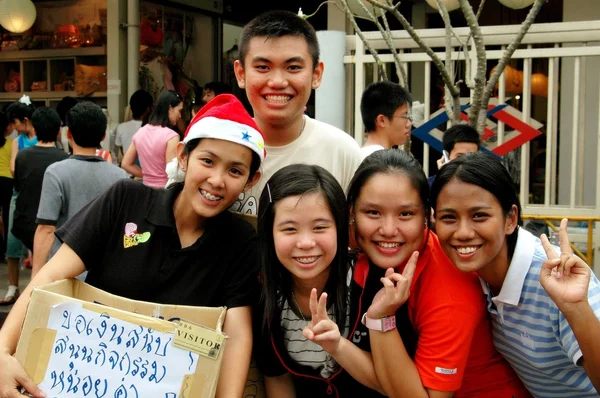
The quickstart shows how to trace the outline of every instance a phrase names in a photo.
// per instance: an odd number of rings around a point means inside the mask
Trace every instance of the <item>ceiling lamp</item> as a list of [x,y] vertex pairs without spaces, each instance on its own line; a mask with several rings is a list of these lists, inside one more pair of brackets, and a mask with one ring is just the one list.
[[514,9],[522,9],[530,6],[536,1],[534,0],[498,0],[500,3],[509,8]]
[[[452,11],[460,8],[459,0],[442,0],[442,2],[445,6],[448,11]],[[426,0],[426,1],[430,6],[436,10],[438,10],[438,5],[436,0]]]
[[13,33],[21,33],[26,31],[31,28],[31,27],[35,21],[37,13],[34,5],[31,0],[0,0],[0,24],[7,30]]

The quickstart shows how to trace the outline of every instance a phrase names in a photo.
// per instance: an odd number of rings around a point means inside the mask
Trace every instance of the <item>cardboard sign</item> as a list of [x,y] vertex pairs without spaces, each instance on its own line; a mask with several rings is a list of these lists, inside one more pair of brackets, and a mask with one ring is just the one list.
[[141,397],[152,396],[170,398],[182,397],[181,392],[185,379],[194,373],[198,362],[198,354],[177,347],[173,344],[174,334],[157,331],[141,325],[111,317],[108,313],[99,314],[83,308],[80,303],[68,302],[52,306],[46,328],[56,331],[53,346],[43,380],[38,386],[49,396],[72,397],[85,397],[96,394],[100,396]]
[[[86,397],[97,396],[181,398],[209,398],[215,395],[227,336],[221,332],[226,312],[225,307],[213,308],[163,305],[126,299],[102,291],[77,280],[64,280],[35,288],[32,294],[15,356],[22,364],[33,381],[41,387],[48,397]],[[210,329],[222,339],[221,348],[213,359],[173,346],[177,323],[182,317]]]

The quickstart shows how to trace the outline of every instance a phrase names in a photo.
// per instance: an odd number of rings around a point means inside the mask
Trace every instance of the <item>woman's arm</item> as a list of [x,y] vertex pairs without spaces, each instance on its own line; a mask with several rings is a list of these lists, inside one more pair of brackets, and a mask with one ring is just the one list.
[[135,161],[137,157],[137,151],[134,143],[132,142],[124,156],[122,160],[121,167],[130,174],[136,177],[141,178],[143,177],[142,168],[135,164]]
[[[440,391],[426,388],[423,384],[424,375],[420,375],[420,370],[408,354],[398,331],[395,327],[392,331],[382,332],[375,330],[369,330],[373,362],[378,379],[388,395],[394,397],[427,397],[444,398],[453,396],[453,391]],[[381,278],[383,286],[376,294],[367,312],[368,318],[379,319],[386,316],[395,315],[400,306],[406,303],[410,295],[410,289],[418,258],[418,252],[413,252],[401,275],[397,273],[391,268],[386,271],[385,277]],[[469,348],[473,334],[472,325],[467,322],[457,327],[452,328],[452,319],[448,316],[444,306],[439,305],[440,309],[429,309],[428,317],[441,317],[435,321],[441,324],[448,321],[448,327],[437,328],[425,327],[420,330],[418,354],[420,349],[438,355],[442,358],[447,354],[455,354],[452,350],[457,344],[447,344],[447,339],[466,340],[468,344],[459,344],[459,349]],[[460,357],[463,368],[468,353],[468,349]],[[465,337],[456,338],[456,332]],[[440,344],[446,346],[442,350]]]
[[272,377],[264,376],[265,384],[266,396],[269,398],[296,398],[295,389],[292,379],[291,375],[288,373],[285,374],[280,376]]
[[16,155],[17,155],[18,150],[18,137],[12,141],[10,163],[10,172],[14,177]]
[[455,392],[444,392],[425,388],[421,381],[419,371],[407,352],[401,337],[396,329],[387,332],[369,331],[372,354],[376,373],[381,384],[385,392],[391,397],[421,397],[444,398],[452,397]]
[[250,306],[228,308],[224,326],[224,331],[229,337],[226,344],[224,354],[217,390],[216,397],[220,398],[241,397],[245,388],[249,368],[252,349],[252,315]]
[[180,141],[179,136],[175,136],[167,141],[165,156],[166,165],[167,164],[173,160],[177,155],[177,150],[176,152],[177,145]]
[[364,351],[340,335],[339,328],[329,317],[326,309],[327,293],[323,293],[317,303],[317,290],[312,288],[308,305],[311,311],[311,322],[303,331],[303,335],[309,340],[319,345],[335,359],[338,364],[342,367],[356,380],[362,384],[381,393],[384,393],[376,375],[371,354]]
[[67,245],[63,244],[59,250],[52,258],[36,275],[19,298],[9,314],[0,332],[0,398],[17,397],[23,397],[15,390],[20,384],[37,397],[42,397],[41,391],[31,381],[24,371],[22,365],[11,355],[15,352],[31,293],[34,287],[64,279],[71,279],[85,271],[85,267],[80,257]]
[[[541,241],[548,258],[543,264],[540,273],[540,283],[554,302],[567,321],[574,334],[582,354],[584,368],[596,390],[600,392],[600,341],[598,337],[600,333],[600,321],[596,304],[596,314],[590,304],[595,301],[593,295],[597,295],[599,287],[595,279],[591,280],[592,271],[588,265],[580,258],[573,254],[567,230],[568,220],[562,219],[559,230],[561,254],[556,253],[545,234],[541,236]],[[566,325],[559,324],[561,331],[566,330]]]

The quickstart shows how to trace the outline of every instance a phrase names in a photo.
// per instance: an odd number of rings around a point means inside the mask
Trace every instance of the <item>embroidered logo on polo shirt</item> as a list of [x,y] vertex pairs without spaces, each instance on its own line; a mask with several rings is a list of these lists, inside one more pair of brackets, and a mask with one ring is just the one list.
[[440,374],[453,375],[457,374],[457,368],[452,369],[437,367],[435,367],[435,372]]
[[522,332],[520,335],[521,342],[524,346],[529,348],[535,351],[536,350],[535,343],[531,335],[526,332]]
[[129,222],[125,226],[124,244],[124,248],[128,248],[134,246],[147,242],[151,236],[150,232],[139,233],[137,229],[138,229],[137,224]]

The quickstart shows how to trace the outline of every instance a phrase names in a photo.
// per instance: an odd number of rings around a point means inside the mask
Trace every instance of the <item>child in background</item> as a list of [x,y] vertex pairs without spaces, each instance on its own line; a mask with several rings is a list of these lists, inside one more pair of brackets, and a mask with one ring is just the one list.
[[7,116],[4,112],[0,111],[0,203],[2,219],[2,243],[0,256],[3,256],[6,251],[8,232],[10,202],[12,196],[14,185],[13,176],[10,170],[10,163],[12,143],[12,139],[6,137],[12,133],[13,127],[8,122]]
[[351,183],[348,195],[350,222],[354,224],[357,244],[362,251],[357,260],[355,274],[362,277],[361,283],[365,288],[365,302],[370,303],[359,327],[360,332],[368,333],[377,376],[387,395],[397,397],[477,397],[496,398],[529,397],[528,393],[514,372],[493,346],[491,330],[477,276],[459,272],[445,255],[435,234],[430,229],[429,187],[421,166],[411,154],[391,149],[377,151],[367,157],[358,169]]
[[15,190],[18,194],[14,215],[14,221],[11,231],[30,251],[34,250],[33,244],[36,227],[36,217],[40,201],[44,174],[47,168],[52,164],[68,158],[68,154],[55,146],[60,131],[61,121],[56,109],[44,107],[38,107],[32,114],[31,123],[38,139],[37,145],[19,151],[15,161],[15,171],[14,176]]
[[[165,187],[168,177],[165,170],[166,164],[176,157],[176,147],[180,139],[179,134],[174,129],[181,116],[183,105],[182,99],[175,91],[165,90],[159,96],[147,124],[140,129],[132,138],[132,142],[124,156],[121,165],[123,169],[135,177],[142,178],[145,185],[157,188]],[[136,165],[136,158],[139,158],[140,166]]]
[[[19,101],[11,104],[7,107],[6,112],[8,123],[20,134],[12,142],[10,160],[9,166],[11,175],[14,175],[15,161],[18,151],[37,144],[38,141],[33,127],[31,123],[31,119],[34,109],[28,96],[24,95]],[[0,300],[0,305],[13,305],[19,295],[19,264],[22,259],[28,260],[28,252],[22,242],[12,234],[13,221],[16,202],[18,196],[17,192],[13,190],[10,203],[9,216],[7,223],[8,225],[6,256],[8,268],[8,289],[4,298]]]
[[367,345],[359,348],[350,341],[359,320],[361,289],[353,289],[350,297],[350,267],[347,252],[348,242],[344,192],[333,176],[320,166],[298,164],[286,166],[272,176],[263,191],[259,207],[258,226],[261,273],[264,291],[263,300],[255,312],[255,349],[258,366],[265,376],[265,386],[268,397],[318,397],[339,396],[382,397],[375,389],[380,390]]

